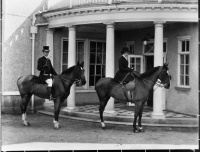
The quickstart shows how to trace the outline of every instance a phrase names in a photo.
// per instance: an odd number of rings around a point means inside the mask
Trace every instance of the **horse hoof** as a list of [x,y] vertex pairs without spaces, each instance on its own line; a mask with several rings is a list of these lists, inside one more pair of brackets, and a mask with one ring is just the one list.
[[144,132],[143,128],[141,127],[139,127],[139,132]]
[[54,126],[54,129],[59,129],[61,127],[57,126]]
[[60,129],[60,125],[58,124],[54,124],[54,129]]
[[23,122],[23,125],[26,126],[30,126],[30,123],[28,122]]
[[105,130],[107,128],[103,127],[102,126],[102,130]]
[[144,130],[143,129],[139,129],[139,132],[144,132]]
[[105,123],[103,122],[101,122],[102,129],[104,130],[105,128]]
[[137,129],[133,129],[134,134],[135,133],[139,133],[139,130]]

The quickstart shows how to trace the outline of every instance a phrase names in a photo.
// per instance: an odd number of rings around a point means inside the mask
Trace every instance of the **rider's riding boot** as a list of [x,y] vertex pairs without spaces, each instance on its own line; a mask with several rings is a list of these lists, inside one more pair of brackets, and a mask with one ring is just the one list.
[[49,100],[52,100],[57,99],[53,97],[52,93],[52,89],[51,88],[53,87],[49,87],[50,89],[50,95]]

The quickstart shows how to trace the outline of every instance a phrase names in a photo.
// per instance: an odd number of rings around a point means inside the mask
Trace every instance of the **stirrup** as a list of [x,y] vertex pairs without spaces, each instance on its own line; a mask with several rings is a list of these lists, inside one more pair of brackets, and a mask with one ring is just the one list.
[[50,100],[54,100],[57,99],[51,96],[53,95],[50,95],[49,100],[52,101]]

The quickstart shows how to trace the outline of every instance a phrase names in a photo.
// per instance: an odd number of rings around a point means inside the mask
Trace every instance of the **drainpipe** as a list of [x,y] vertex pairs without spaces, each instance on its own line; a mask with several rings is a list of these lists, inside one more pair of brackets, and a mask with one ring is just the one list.
[[[35,36],[37,33],[37,27],[35,25],[36,18],[34,13],[33,15],[33,17],[32,24],[30,30],[30,32],[32,36],[30,39],[32,40],[32,73],[31,71],[32,75],[34,75],[34,62],[35,48]],[[34,95],[32,95],[31,102],[31,112],[34,113]]]
[[[0,37],[0,106],[3,107],[1,106],[3,102],[3,98],[2,93],[3,92],[2,85],[3,87],[2,80],[3,75],[2,72],[3,74],[2,66],[2,62],[3,48],[2,44],[3,40],[3,34],[1,34]],[[3,12],[4,14],[3,9],[3,5],[2,7],[3,3],[4,2],[0,1],[0,33],[2,33],[3,29],[2,31],[3,27]],[[0,139],[1,141],[0,142],[1,146],[2,144],[1,140],[2,141],[2,136]],[[0,111],[1,113],[1,109]]]

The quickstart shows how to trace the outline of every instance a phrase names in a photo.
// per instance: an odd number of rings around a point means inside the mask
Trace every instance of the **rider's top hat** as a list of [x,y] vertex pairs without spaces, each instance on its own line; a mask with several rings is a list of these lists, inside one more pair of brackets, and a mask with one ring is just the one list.
[[50,51],[49,48],[49,46],[43,46],[43,50],[41,51]]

